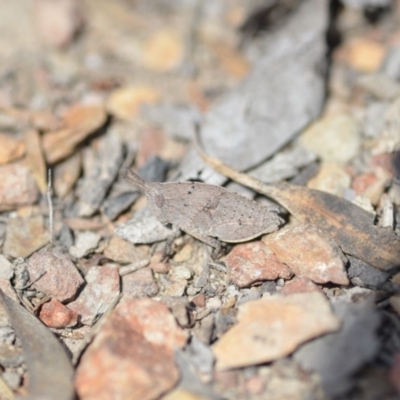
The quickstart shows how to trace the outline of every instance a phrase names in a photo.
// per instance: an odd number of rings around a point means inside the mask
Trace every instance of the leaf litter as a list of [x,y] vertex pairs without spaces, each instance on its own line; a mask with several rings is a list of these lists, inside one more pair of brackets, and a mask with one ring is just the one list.
[[[194,2],[175,4],[116,1],[37,1],[31,10],[26,0],[2,5],[2,15],[16,15],[0,25],[0,180],[0,285],[1,293],[0,333],[1,397],[54,398],[54,393],[86,399],[221,398],[244,399],[279,398],[371,398],[393,399],[398,393],[400,252],[399,121],[397,25],[396,3],[387,2],[378,9],[366,2],[344,2],[341,9],[329,14],[327,0],[274,1],[261,5],[250,2]],[[159,189],[146,208],[146,198],[124,177],[131,167],[147,182],[141,189]],[[226,242],[219,258],[212,258],[211,248],[195,238],[214,244],[216,236]],[[197,125],[200,129],[203,151],[191,145]],[[255,232],[239,217],[250,212]],[[195,187],[195,201],[189,203],[186,188]],[[161,220],[183,230],[172,230],[157,219],[161,210]],[[172,204],[168,213],[162,208],[166,200]],[[161,259],[166,243],[169,257]],[[250,187],[233,185],[228,178]]]

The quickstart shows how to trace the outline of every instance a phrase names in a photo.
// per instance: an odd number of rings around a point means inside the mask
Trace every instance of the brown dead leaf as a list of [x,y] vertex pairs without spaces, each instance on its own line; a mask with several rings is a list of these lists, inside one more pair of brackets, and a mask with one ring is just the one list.
[[130,120],[138,115],[141,105],[146,104],[153,104],[158,102],[160,98],[160,95],[158,91],[151,87],[145,86],[139,86],[137,87],[126,87],[117,89],[111,93],[107,103],[107,110],[113,115],[123,120]]
[[0,165],[8,163],[22,157],[25,152],[25,147],[24,143],[20,140],[8,134],[0,133]]
[[48,163],[52,164],[62,160],[72,154],[77,146],[91,134],[100,128],[106,121],[107,115],[102,105],[77,105],[70,108],[64,115],[64,120],[66,127],[60,130],[46,134],[43,138],[43,149]]
[[27,163],[42,194],[46,192],[47,188],[46,169],[46,165],[43,154],[40,141],[40,136],[38,130],[29,130],[24,132],[24,138],[26,149],[26,159]]
[[68,194],[78,179],[81,171],[81,166],[82,162],[80,153],[76,153],[72,155],[72,156],[56,165],[54,169],[54,189],[57,196],[62,199]]
[[40,130],[44,131],[48,131],[57,129],[61,128],[63,124],[61,120],[51,112],[43,110],[28,110],[20,109],[12,107],[0,107],[0,115],[3,119],[5,116],[8,120],[8,128],[16,129],[22,126],[31,127]]
[[158,71],[167,71],[177,67],[182,61],[184,54],[184,45],[182,36],[170,31],[162,30],[155,33],[145,42],[143,50],[143,62],[146,67]]

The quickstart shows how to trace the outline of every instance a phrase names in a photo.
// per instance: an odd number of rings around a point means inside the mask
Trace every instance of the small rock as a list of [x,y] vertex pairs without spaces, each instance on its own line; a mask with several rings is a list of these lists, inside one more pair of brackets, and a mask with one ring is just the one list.
[[196,307],[200,308],[204,308],[206,304],[206,299],[204,294],[197,294],[192,300],[192,301],[196,306]]
[[189,269],[184,266],[175,266],[170,270],[169,274],[169,278],[173,281],[187,280],[191,279],[192,275],[192,273]]
[[[300,138],[300,142],[304,147],[320,156],[321,159],[326,162],[332,162],[340,164],[345,164],[359,153],[361,142],[360,134],[358,125],[355,119],[349,115],[345,114],[341,114],[324,118],[314,123],[301,134]],[[325,145],[329,142],[329,146]]]
[[356,286],[366,287],[378,289],[382,287],[389,280],[391,276],[388,272],[376,269],[363,261],[356,258],[352,256],[348,256],[350,263],[348,270],[348,275],[352,283]]
[[21,257],[25,258],[32,254],[32,253],[46,245],[50,239],[49,229],[45,225],[42,215],[30,218],[10,218],[8,221],[5,241],[3,250],[6,255],[16,258]]
[[172,31],[163,30],[159,30],[149,37],[143,47],[143,53],[141,58],[144,65],[148,68],[158,71],[168,71],[179,66],[182,61],[185,52],[185,48],[182,36]]
[[67,305],[70,309],[78,313],[81,317],[81,322],[86,325],[91,325],[98,314],[104,313],[108,307],[120,293],[120,278],[117,265],[106,264],[105,265],[96,267],[91,267],[85,277],[86,281],[86,285],[77,300]]
[[80,232],[76,236],[74,245],[69,249],[69,253],[74,257],[79,259],[87,255],[97,248],[101,238],[100,234],[90,231]]
[[122,291],[126,296],[131,297],[150,297],[155,296],[158,292],[158,287],[156,282],[153,276],[152,270],[148,268],[141,268],[139,270],[123,276],[121,280],[122,280]]
[[345,52],[347,60],[350,66],[355,69],[362,72],[376,72],[383,63],[386,53],[386,49],[384,45],[374,40],[367,38],[354,38],[346,44],[343,51]]
[[246,243],[236,245],[228,255],[224,259],[228,272],[228,276],[234,284],[240,287],[248,287],[255,283],[259,283],[266,280],[274,280],[278,278],[282,278],[289,279],[292,274],[289,268],[281,262],[277,258],[261,240],[254,242]]
[[177,281],[173,281],[169,283],[168,284],[164,289],[162,294],[165,296],[179,297],[184,295],[187,285],[187,281],[185,280],[181,280]]
[[148,246],[134,246],[129,242],[116,235],[113,235],[108,245],[104,251],[104,256],[109,259],[121,264],[133,263],[149,258],[149,253]]
[[54,249],[52,250],[43,250],[32,255],[28,260],[27,267],[31,281],[35,281],[32,286],[36,289],[62,302],[71,301],[75,296],[77,291],[84,281],[77,269],[71,260],[68,254],[65,254],[60,251]]
[[349,174],[340,166],[334,163],[323,163],[317,175],[308,181],[307,188],[319,190],[336,195],[342,197],[345,190],[349,188],[351,183],[351,178]]
[[34,11],[35,21],[42,40],[47,45],[58,48],[62,48],[68,45],[82,26],[83,22],[83,13],[80,1],[72,0],[57,0],[53,1],[43,0],[37,0],[34,2],[35,6]]
[[49,327],[58,329],[62,328],[71,327],[77,324],[78,320],[78,316],[77,313],[71,310],[56,299],[51,299],[50,301],[42,305],[39,313],[39,317],[42,322]]
[[[339,320],[334,316],[324,295],[317,293],[305,293],[288,296],[272,296],[258,300],[245,303],[239,307],[238,323],[222,336],[213,347],[213,352],[216,358],[216,369],[221,370],[247,366],[271,361],[287,355],[294,351],[300,344],[326,333],[337,330],[340,325]],[[240,343],[241,352],[237,351],[237,343]]]
[[324,232],[312,225],[303,224],[290,228],[286,228],[281,230],[275,234],[266,236],[262,239],[266,244],[275,254],[279,260],[289,266],[292,271],[299,277],[305,277],[317,283],[324,283],[331,282],[343,285],[348,285],[349,281],[345,269],[345,258],[342,252],[335,242],[327,236]]
[[21,206],[30,205],[36,203],[39,197],[39,190],[32,175],[28,166],[24,161],[22,161],[0,166],[0,211],[12,210]]
[[149,267],[151,269],[156,273],[159,273],[164,274],[168,273],[171,267],[171,265],[166,261],[161,261],[162,256],[162,252],[157,252],[151,257]]
[[174,361],[174,348],[181,348],[186,344],[187,334],[179,328],[166,305],[150,299],[126,299],[119,304],[106,321],[92,343],[84,354],[77,369],[75,382],[78,394],[82,400],[95,399],[136,399],[149,400],[158,398],[173,387],[179,379],[179,373]]
[[278,292],[282,295],[290,295],[298,293],[304,293],[317,292],[322,293],[322,290],[310,280],[306,278],[299,277],[295,277],[290,281],[286,282],[285,286]]
[[115,232],[118,235],[124,239],[134,244],[152,244],[152,243],[164,240],[171,236],[172,230],[164,226],[153,214],[148,207],[136,212],[133,218],[118,227]]

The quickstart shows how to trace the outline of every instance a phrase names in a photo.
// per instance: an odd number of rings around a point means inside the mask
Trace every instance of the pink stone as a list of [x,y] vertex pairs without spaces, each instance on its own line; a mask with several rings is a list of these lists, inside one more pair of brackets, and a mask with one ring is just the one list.
[[91,267],[89,270],[85,278],[87,283],[83,290],[75,301],[68,304],[68,307],[78,313],[81,317],[81,321],[83,324],[90,325],[93,323],[95,318],[98,313],[104,313],[111,304],[120,293],[120,279],[117,265],[111,264],[104,264],[106,265]]
[[99,333],[83,356],[77,369],[75,385],[80,399],[84,400],[133,399],[149,400],[158,398],[173,387],[179,379],[179,373],[174,361],[174,349],[185,345],[187,338],[187,334],[179,328],[166,305],[150,299],[123,299],[104,324]]
[[349,285],[349,280],[345,268],[345,263],[346,259],[338,245],[324,232],[313,225],[303,224],[284,229],[272,235],[265,236],[263,240],[269,249],[273,251],[279,260],[289,266],[296,276],[305,277],[317,283],[324,283],[331,282],[342,285]]
[[228,272],[229,277],[236,286],[243,287],[247,287],[255,283],[259,283],[266,280],[274,280],[278,278],[282,278],[286,279],[290,278],[292,274],[289,268],[281,262],[278,259],[266,245],[261,241],[252,242],[236,245],[228,255],[224,259]]
[[42,250],[32,255],[28,260],[27,267],[31,281],[35,281],[33,287],[53,298],[57,299],[63,303],[72,299],[76,296],[77,291],[84,281],[77,269],[71,260],[69,255],[62,252],[56,249],[50,250]]
[[39,315],[40,320],[46,325],[53,328],[62,328],[71,327],[77,324],[78,318],[77,313],[64,306],[61,302],[56,299],[52,299],[43,305],[40,310]]

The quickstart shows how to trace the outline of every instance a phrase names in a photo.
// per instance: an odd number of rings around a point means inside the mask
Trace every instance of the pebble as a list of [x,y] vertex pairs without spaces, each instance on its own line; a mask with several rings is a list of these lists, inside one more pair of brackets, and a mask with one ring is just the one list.
[[97,233],[90,231],[85,232],[78,232],[75,239],[74,245],[70,247],[69,252],[73,257],[78,258],[82,258],[90,253],[96,249],[102,237]]
[[123,239],[117,235],[113,235],[108,245],[104,251],[104,256],[109,259],[121,264],[133,263],[149,258],[149,251],[148,246],[135,246],[131,243]]
[[152,34],[145,42],[143,48],[143,52],[141,58],[144,65],[150,69],[157,71],[169,71],[179,66],[183,59],[185,52],[185,44],[182,36],[172,30],[160,29]]
[[345,190],[349,188],[351,183],[351,178],[349,174],[339,165],[335,163],[323,163],[320,168],[316,176],[309,180],[307,184],[308,188],[322,191],[336,195],[342,198]]
[[336,243],[321,230],[312,225],[302,224],[297,226],[289,228],[284,228],[275,234],[266,236],[262,239],[266,244],[275,254],[279,260],[287,265],[294,272],[296,276],[307,278],[317,283],[324,283],[331,282],[342,285],[348,285],[349,283],[345,268],[346,259],[341,250]]
[[135,213],[134,217],[125,223],[118,226],[115,233],[124,239],[134,244],[152,244],[159,241],[165,240],[171,235],[172,231],[160,222],[158,220],[150,210],[148,207],[147,207]]
[[40,37],[45,45],[60,49],[65,47],[71,43],[74,37],[83,25],[83,11],[80,2],[72,0],[42,1],[39,0],[34,3],[34,21]]
[[39,197],[39,190],[31,173],[27,165],[24,161],[21,161],[5,165],[0,165],[0,211],[6,211],[15,209],[21,206],[30,205],[36,203]]
[[7,225],[6,236],[3,249],[5,255],[10,256],[15,258],[20,257],[26,258],[36,251],[44,246],[49,242],[50,238],[49,229],[45,224],[44,219],[41,215],[29,218],[9,218]]
[[79,288],[84,282],[84,281],[74,264],[71,260],[69,255],[55,249],[51,250],[43,250],[32,255],[27,262],[27,268],[31,281],[35,281],[32,286],[36,289],[61,302],[65,302],[74,299]]
[[121,280],[122,286],[122,293],[129,297],[151,297],[155,296],[158,292],[158,287],[153,275],[151,268],[143,268],[126,275],[122,276]]
[[[317,293],[304,293],[287,296],[272,296],[249,302],[239,306],[238,323],[225,333],[213,346],[213,352],[216,359],[216,370],[223,370],[259,364],[275,360],[293,352],[300,344],[324,334],[337,330],[341,326],[338,318],[334,316],[324,295]],[[238,351],[238,344],[240,344],[240,351]]]
[[191,279],[192,275],[192,273],[187,267],[183,266],[176,266],[171,269],[169,273],[169,277],[172,281],[187,280]]
[[78,314],[71,310],[56,299],[52,299],[48,302],[43,304],[38,315],[40,320],[48,327],[60,329],[75,326],[78,321]]
[[377,71],[383,63],[386,53],[386,47],[382,44],[374,40],[367,38],[354,38],[344,45],[343,51],[346,52],[347,63],[353,68],[361,72],[367,72],[371,73]]
[[[314,123],[301,134],[300,139],[300,143],[308,150],[315,153],[325,162],[332,162],[340,164],[346,164],[356,156],[359,152],[361,144],[360,129],[355,119],[351,116],[347,114],[339,114],[323,118]],[[329,146],[325,145],[329,142]]]
[[239,287],[248,287],[255,283],[259,283],[266,280],[274,280],[281,277],[286,279],[290,278],[292,274],[290,269],[280,261],[266,245],[260,240],[255,242],[246,243],[236,245],[228,255],[223,260],[227,268],[229,277],[232,282]]
[[102,266],[91,267],[85,277],[86,285],[76,300],[68,304],[69,308],[77,313],[81,316],[81,323],[87,325],[92,325],[97,315],[106,312],[110,305],[120,293],[120,278],[117,265],[110,264],[106,264]]
[[288,281],[285,285],[279,292],[282,295],[291,295],[297,293],[302,293],[317,292],[322,293],[322,290],[315,284],[310,280],[306,278],[298,277],[294,277],[292,280]]
[[105,322],[97,336],[84,354],[77,369],[75,383],[79,398],[83,400],[96,399],[100,400],[117,399],[155,399],[174,387],[179,379],[179,373],[174,361],[174,349],[183,347],[187,340],[187,334],[178,326],[166,305],[150,299],[124,299],[116,308]]

